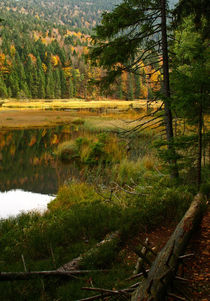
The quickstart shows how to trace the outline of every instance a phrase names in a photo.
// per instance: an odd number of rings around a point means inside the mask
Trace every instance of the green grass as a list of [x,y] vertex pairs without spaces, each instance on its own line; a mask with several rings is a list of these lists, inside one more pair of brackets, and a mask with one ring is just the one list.
[[[106,237],[107,234],[117,231],[121,232],[121,240],[112,242],[85,257],[82,262],[82,268],[89,269],[110,269],[107,273],[95,273],[69,281],[51,280],[38,280],[9,283],[0,283],[1,299],[6,301],[15,300],[35,301],[40,300],[78,300],[92,294],[80,289],[84,286],[90,286],[90,277],[95,287],[114,288],[121,288],[128,285],[124,280],[133,272],[134,264],[129,265],[124,259],[127,255],[123,250],[127,241],[131,241],[140,232],[154,230],[160,226],[172,223],[176,224],[188,207],[193,197],[193,189],[187,186],[175,183],[169,176],[156,155],[156,151],[152,147],[153,135],[149,132],[132,137],[127,140],[111,133],[99,134],[84,131],[81,137],[81,127],[78,137],[64,143],[58,147],[57,154],[61,159],[64,154],[78,159],[79,177],[72,179],[59,189],[56,199],[48,205],[48,211],[41,215],[36,212],[22,214],[15,218],[0,221],[0,271],[23,271],[23,265],[21,259],[23,253],[28,270],[51,270],[57,268],[89,250]],[[74,125],[79,127],[85,124],[78,119]],[[130,151],[125,151],[128,144]],[[203,190],[209,190],[206,185]]]

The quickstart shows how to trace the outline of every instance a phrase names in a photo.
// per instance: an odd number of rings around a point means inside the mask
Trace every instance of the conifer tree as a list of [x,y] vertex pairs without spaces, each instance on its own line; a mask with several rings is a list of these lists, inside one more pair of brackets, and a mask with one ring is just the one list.
[[69,98],[73,98],[74,94],[74,91],[73,82],[71,78],[69,78],[69,85],[68,89],[69,87],[68,91],[70,92],[68,92]]
[[141,85],[140,80],[140,76],[139,74],[135,74],[134,76],[135,82],[135,98],[138,99],[140,98],[141,90],[141,88],[140,83]]
[[48,64],[48,68],[46,76],[46,98],[54,98],[55,94],[54,96],[54,82],[52,68],[51,64]]
[[65,98],[67,90],[66,79],[62,68],[61,67],[60,65],[59,70],[60,74],[60,78],[61,94],[61,98]]
[[60,77],[60,73],[58,69],[56,69],[53,74],[54,74],[54,94],[55,98],[60,98],[61,96],[61,84]]
[[4,80],[0,75],[0,97],[3,98],[8,97],[8,93],[7,88],[5,84]]
[[[176,31],[175,40],[173,51],[174,55],[173,59],[174,63],[172,77],[174,104],[175,109],[179,117],[187,119],[188,123],[197,125],[197,143],[198,147],[196,159],[197,163],[197,185],[199,190],[201,182],[202,139],[204,120],[204,113],[208,111],[210,98],[209,95],[210,58],[208,46],[208,40],[203,39],[203,35],[202,28],[196,32],[196,26],[193,21],[193,16],[183,19],[183,22]],[[205,28],[206,21],[202,20]]]
[[92,36],[93,41],[93,45],[90,50],[90,58],[95,65],[103,66],[107,71],[106,75],[101,79],[101,84],[106,88],[124,71],[126,71],[140,74],[140,65],[143,60],[145,66],[152,65],[156,70],[162,69],[163,76],[162,91],[162,99],[164,103],[164,121],[165,125],[168,149],[168,160],[170,163],[172,177],[178,177],[178,171],[174,146],[173,129],[171,106],[171,100],[169,80],[168,40],[167,39],[167,24],[170,22],[167,19],[167,0],[124,0],[121,4],[117,5],[112,12],[104,12],[101,25],[97,25],[95,29],[95,35]]

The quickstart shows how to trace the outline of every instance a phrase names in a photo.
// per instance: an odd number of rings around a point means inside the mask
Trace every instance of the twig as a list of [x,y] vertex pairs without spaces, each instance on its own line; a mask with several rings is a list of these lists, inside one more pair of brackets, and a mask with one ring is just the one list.
[[182,297],[176,295],[172,293],[168,293],[168,296],[172,297],[178,300],[185,301],[186,301],[186,299]]
[[102,293],[117,294],[127,294],[129,293],[125,290],[112,290],[101,288],[84,287],[83,288],[82,286],[82,290],[95,291],[97,291]]
[[[143,276],[143,272],[142,272],[140,273],[139,273],[130,277],[126,279],[127,281],[135,279],[140,277]],[[148,274],[149,270],[149,269],[147,269],[146,271]]]
[[188,254],[180,256],[179,255],[179,259],[183,259],[188,258],[194,256],[194,253],[190,253],[192,254]]
[[26,271],[27,273],[26,263],[25,262],[24,255],[22,253],[21,257],[23,264],[25,273]]

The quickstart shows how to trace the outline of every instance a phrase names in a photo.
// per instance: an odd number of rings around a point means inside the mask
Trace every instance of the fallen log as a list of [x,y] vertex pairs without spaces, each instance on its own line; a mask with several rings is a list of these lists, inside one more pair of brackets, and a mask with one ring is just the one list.
[[43,277],[44,278],[52,278],[50,277],[59,278],[71,278],[75,279],[76,276],[81,275],[82,275],[94,272],[106,272],[106,270],[84,270],[64,271],[60,271],[55,270],[51,271],[43,271],[23,272],[0,272],[0,281],[9,281],[28,280],[35,279]]
[[180,257],[183,253],[186,246],[195,228],[201,220],[202,212],[201,207],[201,203],[202,197],[199,193],[194,199],[190,207],[178,225],[165,246],[160,252],[153,263],[148,274],[146,279],[142,282],[132,295],[131,301],[164,301],[167,294],[167,290],[172,282],[176,274],[181,259]]
[[99,251],[100,247],[113,241],[113,240],[117,240],[120,239],[120,235],[119,231],[116,231],[116,232],[109,234],[105,237],[105,239],[100,242],[96,244],[96,246],[92,248],[83,254],[82,254],[76,258],[58,268],[57,271],[73,271],[79,269],[82,261],[87,257],[96,253]]

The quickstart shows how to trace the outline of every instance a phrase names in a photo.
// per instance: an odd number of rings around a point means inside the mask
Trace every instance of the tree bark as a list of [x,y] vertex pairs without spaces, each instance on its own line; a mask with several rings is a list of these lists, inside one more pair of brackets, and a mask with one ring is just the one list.
[[203,119],[202,104],[200,104],[199,120],[198,125],[198,151],[197,168],[197,183],[198,191],[199,191],[201,183],[201,171],[202,155],[202,133]]
[[169,68],[168,48],[167,33],[166,11],[166,2],[165,0],[161,0],[160,2],[161,6],[161,25],[162,43],[163,65],[163,85],[164,97],[165,97],[164,101],[165,119],[166,133],[168,145],[168,149],[173,156],[175,158],[170,160],[171,168],[171,176],[174,178],[178,178],[178,169],[176,160],[175,155],[174,143],[173,126],[173,121],[171,109],[169,100],[171,95],[170,90]]
[[182,255],[185,248],[196,226],[200,221],[202,215],[201,212],[201,201],[202,197],[199,193],[194,199],[190,207],[186,213],[183,218],[177,226],[174,232],[165,246],[156,258],[148,274],[148,277],[141,284],[132,296],[131,301],[161,301],[165,300],[165,296],[167,295],[167,288],[171,285],[176,273],[180,260],[180,256]]

